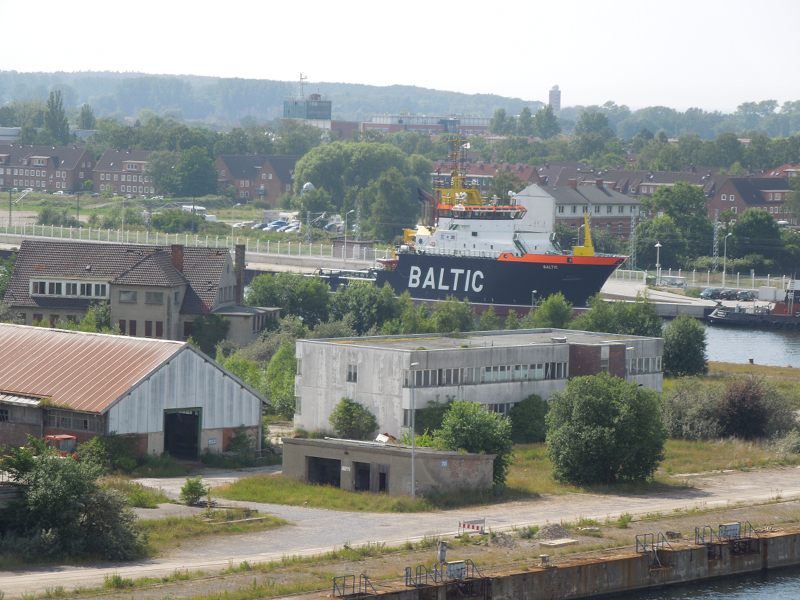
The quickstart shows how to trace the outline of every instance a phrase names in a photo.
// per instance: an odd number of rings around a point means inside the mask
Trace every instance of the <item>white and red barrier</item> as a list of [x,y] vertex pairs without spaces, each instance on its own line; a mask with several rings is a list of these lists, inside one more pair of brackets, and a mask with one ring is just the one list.
[[485,533],[485,518],[477,519],[465,521],[459,521],[458,531],[459,535],[472,532],[483,534]]

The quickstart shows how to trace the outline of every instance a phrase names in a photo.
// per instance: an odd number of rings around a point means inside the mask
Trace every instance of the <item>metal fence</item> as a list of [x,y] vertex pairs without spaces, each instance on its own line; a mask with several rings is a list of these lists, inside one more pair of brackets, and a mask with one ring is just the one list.
[[[738,289],[757,290],[759,286],[776,287],[785,291],[792,278],[784,275],[745,273],[735,272],[737,273],[726,273],[724,287],[730,289]],[[660,278],[669,277],[685,277],[687,287],[723,287],[723,276],[720,272],[674,269],[661,269]],[[620,281],[645,282],[647,277],[655,277],[656,273],[650,273],[646,271],[617,269],[611,278]]]

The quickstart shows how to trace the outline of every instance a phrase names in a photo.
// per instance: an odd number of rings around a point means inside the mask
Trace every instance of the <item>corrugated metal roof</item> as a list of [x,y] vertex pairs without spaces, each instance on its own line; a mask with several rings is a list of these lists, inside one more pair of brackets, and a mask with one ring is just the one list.
[[16,394],[8,394],[0,391],[0,403],[19,405],[24,406],[37,406],[41,399],[40,397],[28,396]]
[[6,324],[0,324],[0,390],[8,394],[47,397],[55,404],[82,411],[101,413],[133,386],[186,346],[184,342],[157,340]]

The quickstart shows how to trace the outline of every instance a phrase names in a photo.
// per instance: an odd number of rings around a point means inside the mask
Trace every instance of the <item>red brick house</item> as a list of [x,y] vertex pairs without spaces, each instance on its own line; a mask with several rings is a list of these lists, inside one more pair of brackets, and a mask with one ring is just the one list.
[[[481,192],[486,192],[490,187],[493,177],[501,171],[505,171],[515,176],[527,184],[543,184],[543,180],[539,175],[536,167],[520,163],[516,164],[504,163],[486,163],[482,161],[470,162],[463,165],[466,169],[467,180]],[[438,179],[446,185],[450,185],[450,162],[445,160],[433,161],[433,171],[431,175],[433,181]]]
[[155,193],[154,183],[147,173],[148,158],[152,152],[137,150],[119,150],[107,149],[97,163],[93,173],[93,185],[95,193],[103,193],[110,188],[114,193],[121,194],[151,195]]
[[220,186],[234,185],[237,189],[237,198],[245,203],[256,198],[264,199],[272,206],[277,206],[277,201],[282,193],[292,193],[294,186],[294,171],[296,163],[301,157],[295,156],[227,155],[217,157],[216,164],[218,175],[218,182]]
[[778,221],[785,221],[789,224],[797,225],[797,215],[789,213],[786,204],[786,197],[792,191],[786,178],[764,177],[761,178],[730,178],[721,186],[716,194],[708,201],[707,205],[709,218],[713,220],[722,216],[723,212],[728,211],[734,214],[733,221],[748,208],[767,211]]
[[85,147],[72,144],[63,147],[57,146],[41,146],[10,144],[1,144],[0,149],[0,188],[31,188],[37,191],[78,191],[82,189],[85,182],[91,179],[94,160]]

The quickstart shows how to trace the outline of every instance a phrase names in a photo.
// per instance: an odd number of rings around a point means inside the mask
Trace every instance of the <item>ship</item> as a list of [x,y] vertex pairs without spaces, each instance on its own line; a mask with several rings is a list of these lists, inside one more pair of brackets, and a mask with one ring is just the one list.
[[717,325],[769,330],[800,330],[800,305],[795,304],[795,292],[800,274],[800,269],[795,268],[787,289],[785,298],[781,301],[758,306],[755,302],[750,307],[738,305],[734,307],[717,306],[708,316],[708,320],[713,324]]
[[592,245],[589,215],[584,213],[584,243],[565,252],[558,243],[554,231],[556,210],[553,198],[534,184],[518,194],[509,191],[508,198],[485,198],[467,177],[465,140],[456,134],[451,152],[449,177],[438,171],[433,183],[433,195],[421,191],[422,217],[416,228],[404,230],[403,243],[392,250],[391,258],[377,260],[380,266],[367,272],[321,272],[333,287],[352,279],[373,279],[378,286],[389,283],[398,295],[407,290],[416,301],[444,301],[450,296],[475,304],[514,307],[529,307],[559,291],[573,306],[584,306],[590,297],[598,293],[611,274],[626,260],[627,256],[596,253]]

